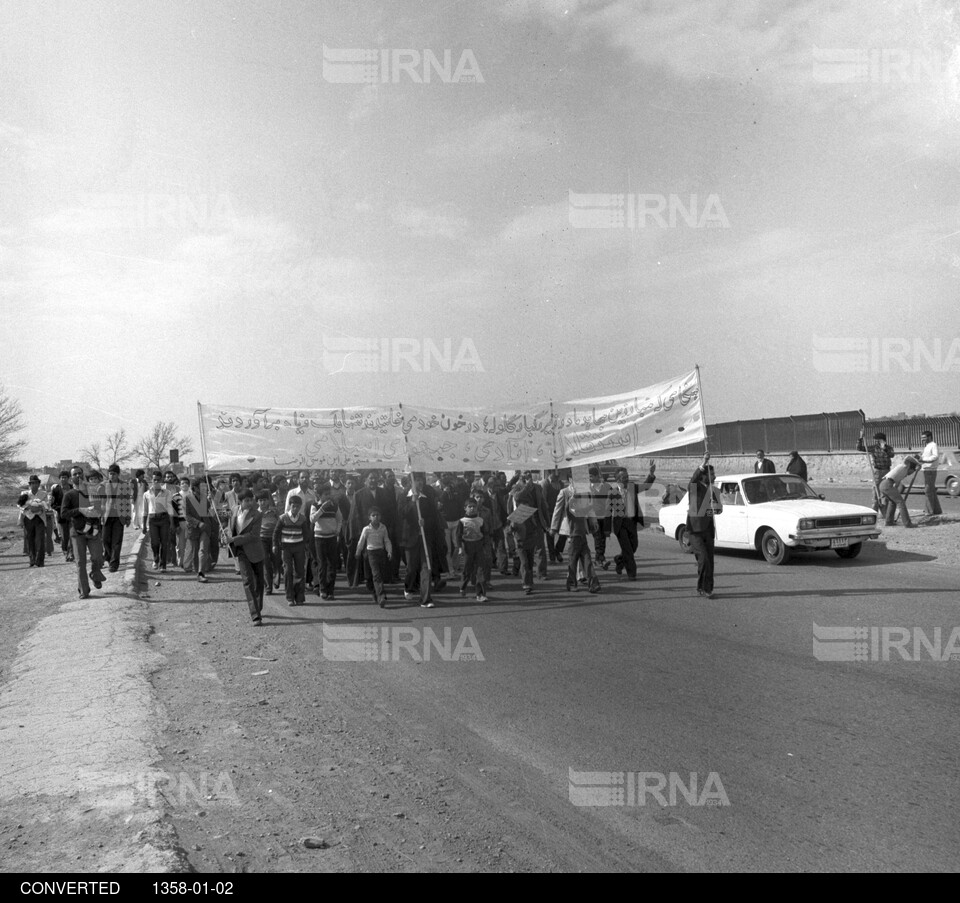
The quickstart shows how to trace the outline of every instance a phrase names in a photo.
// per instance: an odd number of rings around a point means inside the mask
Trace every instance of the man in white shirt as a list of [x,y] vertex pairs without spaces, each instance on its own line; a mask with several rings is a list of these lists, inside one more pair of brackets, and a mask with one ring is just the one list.
[[921,454],[922,469],[925,485],[926,504],[925,508],[927,515],[940,515],[942,511],[937,494],[937,474],[940,457],[940,453],[931,431],[926,430],[921,433],[924,448]]
[[899,512],[904,528],[911,528],[916,527],[912,523],[903,497],[900,491],[903,480],[918,469],[920,462],[913,456],[906,456],[902,462],[891,469],[880,481],[879,490],[881,497],[888,500],[885,505],[885,526],[893,526],[895,522],[895,515]]

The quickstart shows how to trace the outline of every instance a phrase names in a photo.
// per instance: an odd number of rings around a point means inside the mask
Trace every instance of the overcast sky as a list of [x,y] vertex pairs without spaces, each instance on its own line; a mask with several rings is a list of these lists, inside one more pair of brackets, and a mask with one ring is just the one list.
[[[5,338],[0,380],[25,409],[31,463],[52,463],[123,425],[135,439],[159,419],[175,421],[197,441],[196,403],[317,407],[404,401],[436,406],[493,406],[618,393],[660,381],[700,365],[707,421],[863,408],[868,415],[957,410],[960,391],[960,24],[954,4],[934,2],[658,2],[529,0],[450,2],[2,2],[0,6],[0,320]],[[370,83],[356,83],[365,71],[342,57],[350,49],[371,52]]]

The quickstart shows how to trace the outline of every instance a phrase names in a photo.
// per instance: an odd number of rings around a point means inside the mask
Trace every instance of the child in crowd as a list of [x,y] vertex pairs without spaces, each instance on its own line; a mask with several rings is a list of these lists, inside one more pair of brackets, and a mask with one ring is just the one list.
[[339,540],[342,530],[343,518],[338,505],[334,499],[332,488],[328,485],[321,487],[318,504],[313,507],[310,517],[313,527],[318,576],[316,592],[324,600],[333,600],[339,555]]
[[279,520],[279,516],[273,496],[268,489],[261,489],[257,494],[258,507],[261,515],[260,537],[264,548],[264,571],[266,594],[273,594],[274,587],[279,588],[279,579],[281,567],[281,553],[277,544],[274,539],[274,534]]
[[279,517],[274,532],[274,541],[279,544],[282,551],[282,560],[285,573],[285,588],[287,601],[290,606],[301,605],[305,603],[305,562],[310,536],[310,524],[307,516],[302,510],[302,500],[300,496],[294,495],[287,500],[289,510]]
[[571,493],[568,498],[566,512],[568,522],[570,546],[566,587],[567,591],[576,591],[578,584],[577,573],[579,564],[587,581],[589,592],[596,593],[600,591],[600,583],[590,553],[590,549],[587,540],[588,535],[596,533],[600,528],[589,501],[577,497],[575,493]]
[[464,563],[460,589],[460,596],[465,598],[467,587],[472,580],[476,586],[476,602],[486,602],[484,575],[487,568],[486,555],[486,547],[489,541],[489,535],[484,520],[478,513],[478,503],[476,499],[468,498],[464,507],[465,515],[458,520],[455,532],[456,549],[464,556]]
[[386,527],[380,523],[380,510],[374,506],[369,513],[369,523],[361,532],[356,549],[357,560],[363,562],[367,588],[372,592],[374,600],[381,608],[385,608],[386,596],[383,585],[384,575],[388,574],[388,560],[392,555],[392,547]]

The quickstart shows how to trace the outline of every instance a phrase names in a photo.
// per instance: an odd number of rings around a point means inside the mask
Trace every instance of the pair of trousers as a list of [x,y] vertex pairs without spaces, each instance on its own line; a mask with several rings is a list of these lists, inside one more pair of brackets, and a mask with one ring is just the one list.
[[432,577],[422,543],[416,545],[405,547],[407,565],[404,588],[407,593],[418,593],[422,605],[431,601]]
[[567,587],[573,587],[577,585],[577,576],[578,564],[581,568],[591,590],[598,581],[594,565],[591,559],[590,548],[587,536],[583,534],[574,534],[569,537],[570,548],[568,558],[568,569],[566,581]]
[[459,521],[446,521],[444,534],[446,542],[448,561],[451,572],[457,572],[462,569],[463,563],[460,559],[456,543],[456,531]]
[[68,557],[72,554],[72,548],[70,540],[71,532],[71,528],[70,521],[59,520],[58,525],[60,532],[60,542],[61,548],[65,556]]
[[904,499],[896,483],[890,479],[883,479],[879,486],[881,497],[887,500],[885,507],[885,525],[890,526],[895,523],[895,515],[899,514],[904,526],[911,525],[911,520]]
[[250,562],[241,550],[237,555],[236,559],[242,579],[242,583],[250,614],[254,622],[261,620],[264,596],[264,585],[263,562]]
[[605,561],[606,542],[607,538],[602,527],[594,534],[594,538],[596,553],[596,560],[601,563]]
[[465,592],[471,582],[475,583],[477,596],[485,595],[485,585],[489,572],[489,564],[486,553],[486,542],[481,541],[465,541],[463,545],[464,551],[464,557],[463,572],[460,587],[461,592]]
[[187,526],[186,543],[183,564],[183,569],[190,573],[195,572],[206,575],[210,570],[212,565],[210,552],[211,540],[211,526],[204,523],[199,526]]
[[535,549],[521,546],[518,549],[520,564],[520,571],[522,588],[532,588],[533,584],[534,558]]
[[315,553],[318,564],[318,572],[319,592],[331,598],[334,593],[337,573],[338,551],[338,540],[336,536],[315,536]]
[[615,559],[615,563],[624,568],[630,578],[636,578],[637,571],[635,556],[638,546],[637,523],[631,520],[622,519],[618,525],[616,533],[616,538],[621,550],[620,554]]
[[282,546],[282,558],[285,575],[285,591],[287,601],[303,604],[305,600],[305,576],[306,546],[301,542]]
[[41,516],[37,516],[30,518],[24,517],[23,528],[30,565],[43,566],[45,562],[46,540],[46,529],[45,518]]
[[282,555],[272,534],[265,535],[261,534],[261,543],[263,547],[265,555],[264,560],[264,573],[266,588],[269,590],[273,588],[276,581],[276,577],[280,574],[282,567]]
[[166,567],[171,527],[169,515],[154,515],[149,518],[149,528],[151,547],[155,563],[162,567]]
[[91,573],[96,582],[101,582],[105,579],[102,572],[103,558],[103,545],[99,536],[95,537],[74,533],[72,537],[72,545],[75,558],[78,576],[78,592],[85,598],[90,592],[90,588],[87,571],[87,557],[89,551],[91,566]]
[[364,575],[367,589],[371,591],[374,600],[378,605],[386,600],[384,588],[384,578],[388,571],[388,561],[385,549],[366,549],[363,554]]
[[104,548],[104,556],[109,569],[114,572],[118,570],[119,566],[122,547],[124,526],[122,518],[117,517],[107,517],[104,522],[102,537]]
[[705,593],[712,593],[714,588],[714,568],[715,530],[712,524],[707,531],[700,533],[690,532],[689,535],[691,548],[697,560],[698,576],[697,589]]
[[925,510],[928,515],[937,515],[942,514],[942,510],[937,493],[937,478],[938,474],[936,469],[923,470],[926,501]]

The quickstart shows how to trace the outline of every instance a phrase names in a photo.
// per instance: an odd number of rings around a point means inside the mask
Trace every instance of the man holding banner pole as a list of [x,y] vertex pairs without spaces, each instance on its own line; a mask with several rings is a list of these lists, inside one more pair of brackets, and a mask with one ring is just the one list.
[[399,512],[401,523],[401,531],[407,566],[404,590],[404,599],[413,600],[418,593],[421,607],[430,608],[435,606],[431,593],[432,585],[432,567],[430,550],[436,538],[432,534],[436,532],[434,522],[439,516],[435,504],[424,491],[424,474],[411,472],[411,490],[401,499]]

